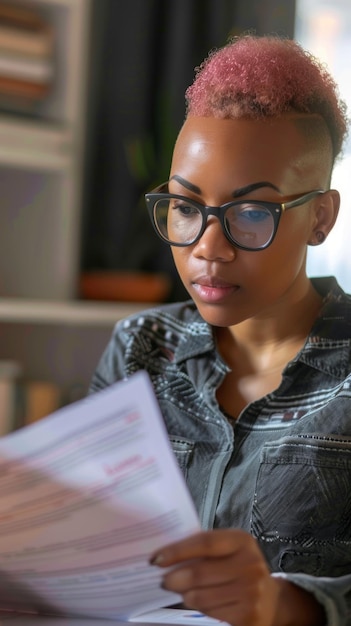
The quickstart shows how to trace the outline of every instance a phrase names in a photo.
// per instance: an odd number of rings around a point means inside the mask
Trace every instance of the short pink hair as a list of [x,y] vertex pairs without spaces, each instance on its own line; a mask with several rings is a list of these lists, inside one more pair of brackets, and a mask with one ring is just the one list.
[[265,36],[243,35],[231,39],[227,45],[220,49],[212,51],[196,70],[195,80],[186,92],[187,116],[205,116],[224,118],[238,118],[261,119],[290,112],[299,112],[317,115],[324,119],[332,141],[334,158],[340,153],[347,131],[346,105],[339,97],[336,83],[323,65],[314,57],[294,41],[276,36]]

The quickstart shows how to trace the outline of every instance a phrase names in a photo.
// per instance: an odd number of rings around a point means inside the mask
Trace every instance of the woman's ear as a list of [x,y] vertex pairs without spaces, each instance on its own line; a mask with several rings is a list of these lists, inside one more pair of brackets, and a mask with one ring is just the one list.
[[340,203],[340,193],[336,190],[332,189],[325,192],[324,194],[317,198],[315,207],[314,220],[311,236],[308,242],[309,245],[320,245],[325,240],[335,223],[338,215]]

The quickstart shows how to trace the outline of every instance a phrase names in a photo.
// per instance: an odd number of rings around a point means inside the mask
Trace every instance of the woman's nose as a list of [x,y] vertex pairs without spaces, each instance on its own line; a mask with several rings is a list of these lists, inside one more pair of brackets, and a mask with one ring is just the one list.
[[223,231],[220,221],[215,217],[211,216],[208,219],[204,233],[195,245],[193,252],[195,256],[204,258],[211,261],[215,261],[228,262],[233,260],[236,255],[236,250],[234,245],[230,243]]

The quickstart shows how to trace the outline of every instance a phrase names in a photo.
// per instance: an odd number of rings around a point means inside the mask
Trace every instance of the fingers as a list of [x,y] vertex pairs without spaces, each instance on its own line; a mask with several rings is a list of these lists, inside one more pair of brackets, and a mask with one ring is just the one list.
[[227,529],[199,533],[158,550],[151,559],[152,563],[168,569],[163,577],[163,587],[182,595],[184,604],[189,608],[195,609],[219,620],[240,626],[271,626],[277,600],[276,582],[271,576],[263,556],[255,539],[246,532],[234,529]]
[[168,567],[187,560],[206,557],[210,558],[230,555],[241,551],[243,546],[249,543],[256,544],[255,540],[249,535],[242,530],[230,530],[214,530],[210,532],[203,531],[175,543],[169,545],[155,552],[150,559],[150,563],[162,567]]
[[312,595],[286,580],[272,577],[265,560],[256,540],[246,532],[234,529],[224,529],[199,533],[156,551],[151,559],[152,563],[168,569],[165,573],[162,587],[182,595],[184,604],[189,608],[195,609],[216,619],[237,626],[279,626],[291,623],[307,626],[311,624],[318,626],[324,623],[325,618],[323,609]]
[[165,587],[174,591],[182,594],[189,589],[197,589],[213,587],[221,587],[222,589],[227,585],[235,586],[239,589],[244,578],[251,580],[252,586],[264,576],[268,575],[268,570],[263,560],[246,564],[244,568],[238,567],[230,557],[226,559],[217,560],[213,560],[200,559],[195,561],[187,562],[182,566],[178,566],[165,574],[163,579]]
[[[244,590],[238,588],[236,593],[232,584],[203,589],[193,589],[188,591],[183,594],[183,598],[185,606],[194,610],[197,610],[209,616],[228,623],[233,623],[236,625],[248,624],[246,625],[251,626],[262,623],[262,616],[267,613],[266,607],[261,595],[258,595],[254,589],[247,588]],[[243,594],[246,598],[243,602]]]
[[163,579],[166,587],[171,587],[175,592],[182,593],[190,588],[197,588],[210,586],[224,585],[230,580],[234,585],[239,574],[233,569],[231,559],[223,559],[202,559],[190,561],[186,561],[184,565],[178,566],[165,574]]

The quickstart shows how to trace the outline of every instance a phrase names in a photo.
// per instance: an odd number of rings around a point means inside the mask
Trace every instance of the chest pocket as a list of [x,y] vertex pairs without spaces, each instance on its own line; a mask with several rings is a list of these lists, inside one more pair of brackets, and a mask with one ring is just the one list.
[[169,437],[173,452],[180,467],[186,479],[188,471],[194,448],[194,442],[177,437]]
[[300,572],[321,576],[338,576],[350,573],[351,569],[351,437],[307,435],[282,438],[274,443],[265,445],[262,451],[256,486],[251,525],[251,532],[258,540],[273,570],[292,573]]

